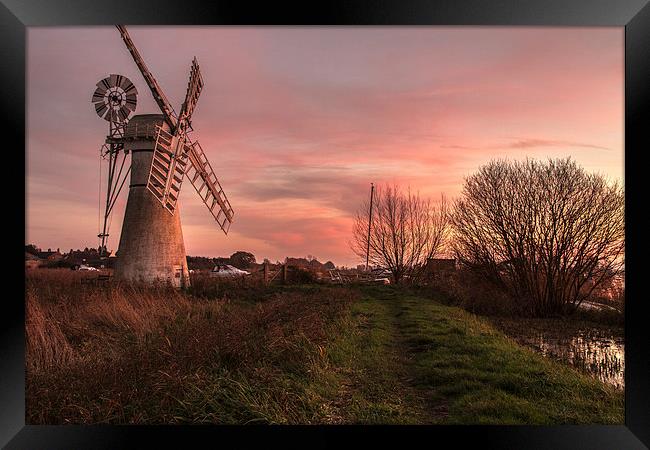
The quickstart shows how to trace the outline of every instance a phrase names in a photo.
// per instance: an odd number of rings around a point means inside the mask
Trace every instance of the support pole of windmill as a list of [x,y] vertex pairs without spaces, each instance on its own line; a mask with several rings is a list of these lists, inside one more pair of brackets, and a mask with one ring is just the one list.
[[[103,223],[97,236],[100,240],[99,253],[102,258],[107,256],[106,246],[109,232],[111,212],[117,198],[128,177],[131,167],[125,165],[126,159],[123,142],[119,142],[124,135],[124,131],[130,110],[124,109],[119,109],[119,114],[113,109],[108,109],[105,102],[117,108],[122,108],[120,102],[126,98],[126,93],[117,82],[121,82],[129,91],[129,100],[135,109],[137,91],[135,87],[127,88],[130,82],[126,77],[112,75],[98,83],[98,89],[93,96],[98,114],[108,114],[109,128],[109,134],[104,145],[100,148],[100,166],[99,171],[100,185],[99,189],[101,194],[101,186],[102,160],[107,158],[108,162],[106,192],[103,219]],[[121,154],[121,164],[117,163]],[[101,203],[98,207],[101,213]],[[108,86],[111,90],[106,90]],[[126,167],[126,173],[123,172]]]
[[374,183],[371,183],[370,202],[369,212],[368,235],[367,241],[366,264],[366,271],[369,271],[369,258],[370,242],[370,238],[372,219],[373,204],[374,190]]
[[[102,229],[98,236],[101,240],[99,251],[100,257],[105,256],[106,241],[107,235],[107,226],[109,211],[109,204],[112,184],[113,166],[113,158],[114,154],[113,149],[114,144],[110,144],[108,148],[108,153],[109,159],[107,175],[107,184],[108,184],[106,196],[106,203],[104,208],[103,223]],[[109,136],[114,137],[114,126],[113,122],[109,122]],[[100,182],[101,180],[101,159],[100,161]],[[102,150],[100,150],[100,158],[103,158]]]

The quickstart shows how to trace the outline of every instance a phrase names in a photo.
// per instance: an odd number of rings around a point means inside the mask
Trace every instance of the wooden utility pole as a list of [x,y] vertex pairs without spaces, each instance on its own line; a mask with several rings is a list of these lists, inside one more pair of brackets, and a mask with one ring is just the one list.
[[374,183],[371,183],[370,204],[369,214],[368,235],[367,243],[366,262],[366,269],[368,272],[369,268],[369,256],[370,242],[370,238],[372,219],[373,202],[374,192]]

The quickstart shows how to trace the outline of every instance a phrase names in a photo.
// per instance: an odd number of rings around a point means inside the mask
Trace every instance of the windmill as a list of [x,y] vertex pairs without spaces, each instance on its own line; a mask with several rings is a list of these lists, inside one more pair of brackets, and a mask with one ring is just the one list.
[[[115,267],[115,276],[122,279],[147,281],[168,280],[177,287],[187,285],[189,279],[180,218],[178,199],[183,181],[187,177],[223,232],[227,234],[233,219],[234,212],[201,146],[187,134],[192,131],[191,119],[203,86],[203,81],[197,59],[193,58],[185,99],[177,115],[161,88],[147,67],[124,26],[117,25],[120,34],[160,108],[161,114],[140,114],[128,119],[126,112],[104,113],[112,119],[121,119],[121,134],[107,137],[106,143],[113,146],[124,154],[131,152],[129,193],[118,250],[118,260]],[[125,89],[125,106],[129,95]]]

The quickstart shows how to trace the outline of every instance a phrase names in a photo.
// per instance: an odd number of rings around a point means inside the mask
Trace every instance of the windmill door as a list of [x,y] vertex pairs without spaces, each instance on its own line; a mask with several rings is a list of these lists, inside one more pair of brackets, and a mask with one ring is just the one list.
[[184,281],[183,272],[183,266],[181,265],[174,265],[174,278],[173,282],[174,286],[181,287],[182,287]]

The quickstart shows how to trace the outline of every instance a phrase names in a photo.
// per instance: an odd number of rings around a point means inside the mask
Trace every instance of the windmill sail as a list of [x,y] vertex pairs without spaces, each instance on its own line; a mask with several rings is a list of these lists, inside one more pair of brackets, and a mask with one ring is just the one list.
[[195,189],[214,218],[226,235],[233,220],[234,212],[203,150],[197,141],[188,146],[189,150],[188,154],[190,163],[187,171],[187,175]]
[[185,100],[182,106],[180,116],[180,120],[185,120],[189,122],[197,102],[203,86],[203,82],[198,63],[195,57],[192,62],[191,70]]
[[[153,157],[147,185],[148,189],[172,215],[175,211],[182,182],[186,173],[200,197],[223,231],[227,234],[233,219],[234,212],[215,174],[198,142],[192,143],[186,133],[194,110],[203,86],[202,78],[197,60],[193,58],[186,95],[180,114],[176,116],[170,103],[144,62],[124,26],[117,25],[121,36],[150,89],[171,131],[167,132],[160,126],[157,131]],[[116,79],[115,82],[121,83],[122,79]]]
[[131,54],[136,64],[148,85],[156,102],[163,113],[168,124],[174,129],[177,124],[177,120],[174,114],[173,108],[161,88],[158,84],[153,75],[149,70],[130,37],[124,25],[116,25],[127,48]]
[[188,139],[185,129],[188,125],[203,86],[203,82],[197,60],[193,59],[185,100],[182,106],[175,132],[171,134],[159,127],[157,132],[156,141],[148,183],[148,188],[170,213],[174,214],[182,182],[186,169],[186,165],[189,151],[187,145]]
[[174,214],[184,176],[186,171],[188,151],[175,152],[176,145],[185,145],[184,142],[178,142],[177,137],[166,131],[161,127],[157,127],[157,131],[151,167],[147,184],[147,187],[151,192],[171,214]]

